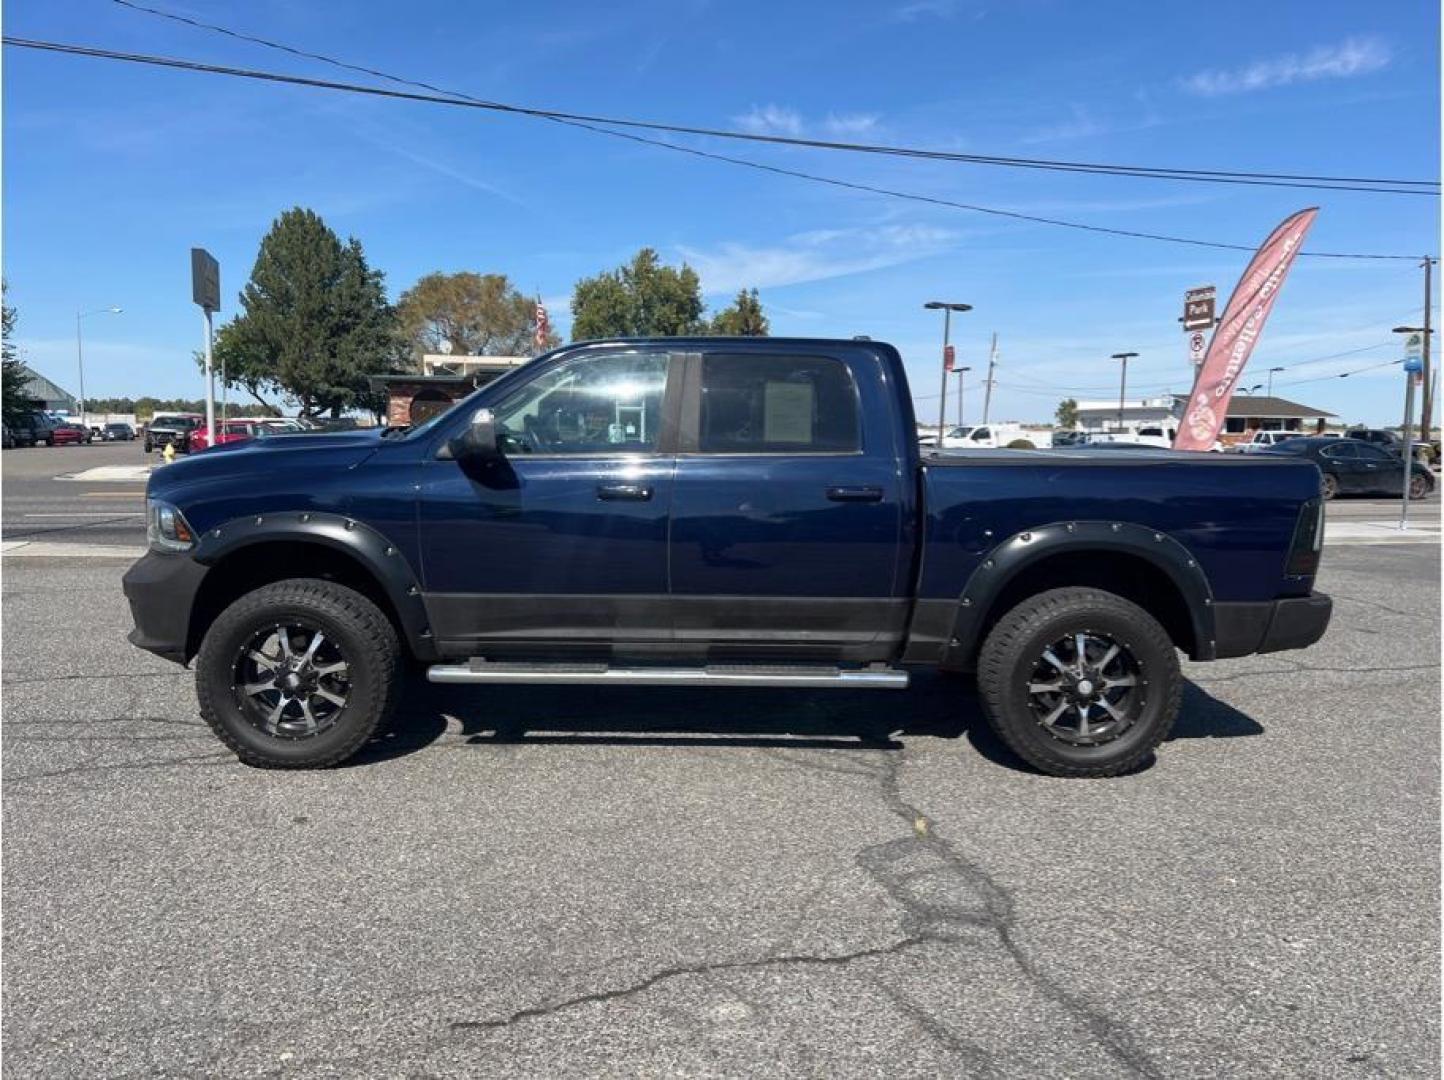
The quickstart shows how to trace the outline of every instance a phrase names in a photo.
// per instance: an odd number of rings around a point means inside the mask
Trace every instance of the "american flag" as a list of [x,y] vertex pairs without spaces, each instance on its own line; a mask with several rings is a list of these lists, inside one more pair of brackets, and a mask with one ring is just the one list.
[[539,296],[536,303],[536,328],[534,338],[535,349],[539,352],[545,349],[550,332],[549,321],[546,310]]

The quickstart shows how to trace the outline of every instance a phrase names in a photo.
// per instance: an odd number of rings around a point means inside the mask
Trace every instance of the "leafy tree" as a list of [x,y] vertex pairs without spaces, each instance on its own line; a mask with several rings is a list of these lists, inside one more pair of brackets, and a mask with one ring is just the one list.
[[1055,411],[1055,419],[1059,427],[1071,429],[1075,427],[1078,421],[1078,407],[1076,399],[1072,398],[1061,400]]
[[369,387],[368,376],[397,371],[401,346],[395,315],[385,296],[383,273],[368,266],[360,243],[353,238],[343,243],[315,212],[297,207],[280,215],[263,239],[251,276],[240,296],[242,313],[223,327],[217,338],[226,350],[227,383],[240,386],[258,398],[260,389],[273,387],[296,400],[303,415],[338,414],[346,407],[376,408],[378,396]]
[[[536,301],[523,295],[504,274],[452,273],[428,273],[401,295],[397,311],[402,331],[417,360],[423,353],[440,353],[445,345],[451,353],[477,355],[526,355],[534,350]],[[560,342],[554,334],[548,334],[548,349]]]
[[[15,308],[0,298],[0,322],[3,326],[0,348],[0,409],[7,424],[17,420],[27,411],[24,388],[27,378],[13,342],[13,336],[18,316]],[[0,280],[0,297],[8,286]]]
[[628,263],[577,283],[571,305],[573,316],[572,337],[577,340],[621,336],[680,336],[705,332],[704,311],[699,279],[695,271],[684,264],[680,270],[662,265],[655,249],[643,248]]
[[770,327],[759,300],[757,288],[740,290],[733,304],[719,312],[712,320],[711,334],[729,336],[768,336]]

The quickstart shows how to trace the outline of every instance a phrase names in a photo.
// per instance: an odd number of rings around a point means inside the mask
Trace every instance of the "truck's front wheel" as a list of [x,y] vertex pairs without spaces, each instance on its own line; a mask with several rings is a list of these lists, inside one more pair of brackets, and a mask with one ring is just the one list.
[[224,743],[248,764],[280,768],[323,768],[340,763],[360,749],[393,708],[399,677],[400,646],[393,625],[371,600],[353,590],[325,580],[291,579],[265,586],[243,596],[226,608],[209,628],[196,659],[196,683],[202,716]]
[[1076,587],[1050,590],[1028,598],[1003,615],[985,640],[979,656],[978,682],[985,709],[994,730],[1015,753],[1042,771],[1058,776],[1093,777],[1117,775],[1140,764],[1166,738],[1179,710],[1182,680],[1175,647],[1164,628],[1137,604],[1103,590]]

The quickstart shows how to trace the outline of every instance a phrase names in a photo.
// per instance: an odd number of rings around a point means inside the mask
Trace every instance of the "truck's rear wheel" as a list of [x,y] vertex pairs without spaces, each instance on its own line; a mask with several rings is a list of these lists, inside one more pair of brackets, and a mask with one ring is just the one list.
[[1141,763],[1166,738],[1179,710],[1182,681],[1176,650],[1165,629],[1141,607],[1119,596],[1097,589],[1076,587],[1050,590],[1026,599],[1004,615],[986,638],[979,656],[978,683],[986,713],[995,731],[1015,753],[1047,774],[1070,777],[1110,776],[1125,772]]
[[374,603],[356,591],[321,579],[291,579],[268,585],[241,597],[223,611],[207,632],[196,659],[196,681],[202,716],[226,745],[248,764],[280,768],[323,768],[340,763],[360,749],[393,708],[399,676],[400,647],[392,624]]

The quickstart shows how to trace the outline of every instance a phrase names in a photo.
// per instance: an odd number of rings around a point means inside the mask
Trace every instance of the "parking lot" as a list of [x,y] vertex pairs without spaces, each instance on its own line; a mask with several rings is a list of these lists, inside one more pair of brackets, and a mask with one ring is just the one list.
[[119,575],[144,544],[142,481],[59,477],[147,463],[138,443],[5,452],[3,518],[5,1075],[552,1076],[570,1075],[1437,1076],[1439,1067],[1439,497],[1415,507],[1411,543],[1389,533],[1398,500],[1334,502],[1319,587],[1337,601],[1330,634],[1310,651],[1188,666],[1183,715],[1155,761],[1129,777],[1083,783],[1029,772],[986,731],[968,681],[920,676],[908,692],[548,688],[464,690],[412,682],[395,724],[350,766],[323,773],[277,773],[241,767],[198,720],[190,673],[132,648]]

